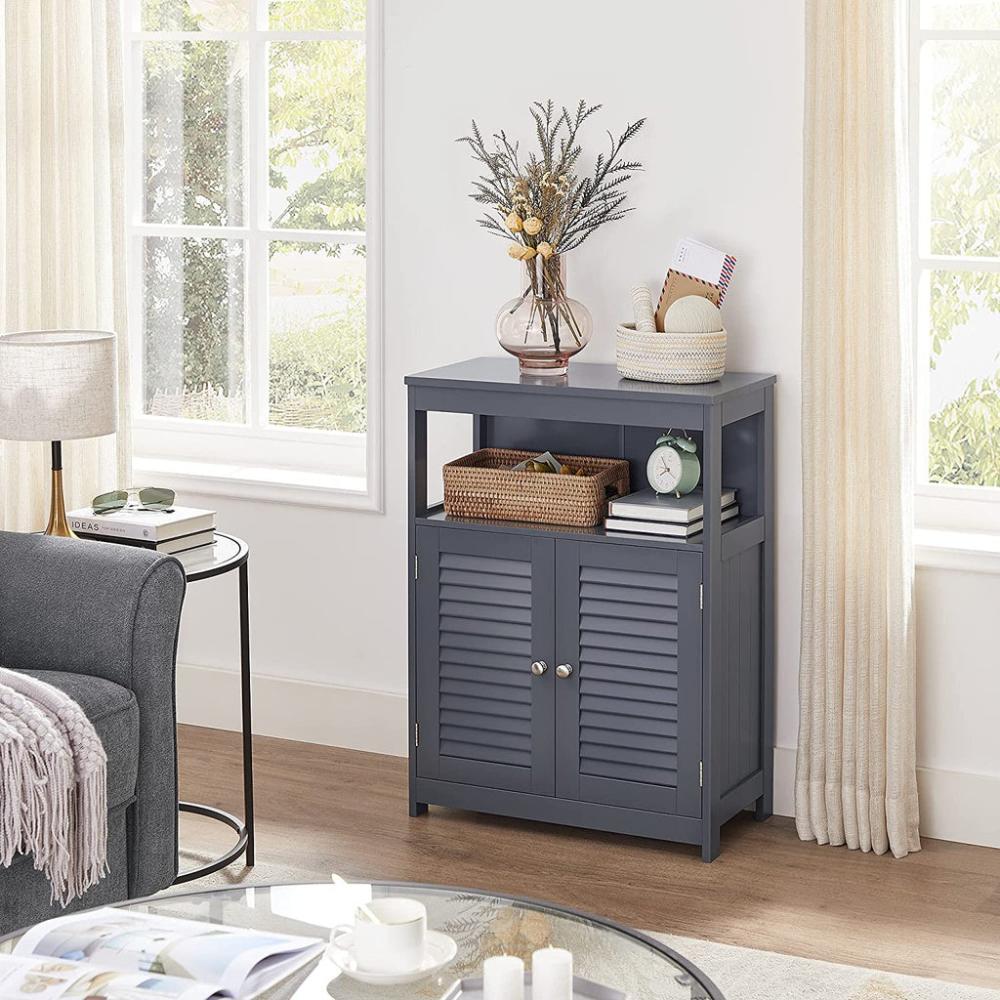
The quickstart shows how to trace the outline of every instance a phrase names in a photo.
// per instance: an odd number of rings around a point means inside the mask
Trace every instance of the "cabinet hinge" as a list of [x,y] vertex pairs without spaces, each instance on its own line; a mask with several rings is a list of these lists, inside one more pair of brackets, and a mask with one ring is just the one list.
[[414,743],[415,747],[419,747],[419,722],[414,723]]
[[700,610],[703,610],[704,605],[703,601],[704,599],[703,584],[699,584],[699,606]]
[[414,554],[414,579],[419,579],[419,571],[418,556]]
[[703,761],[699,761],[699,787],[703,787]]

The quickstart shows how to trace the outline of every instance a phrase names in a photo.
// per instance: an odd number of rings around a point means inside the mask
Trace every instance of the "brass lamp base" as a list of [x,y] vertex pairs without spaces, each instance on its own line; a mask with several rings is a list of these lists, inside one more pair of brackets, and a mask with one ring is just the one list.
[[52,441],[52,463],[50,513],[48,523],[44,533],[51,536],[71,538],[78,538],[71,528],[67,518],[63,486],[61,442]]

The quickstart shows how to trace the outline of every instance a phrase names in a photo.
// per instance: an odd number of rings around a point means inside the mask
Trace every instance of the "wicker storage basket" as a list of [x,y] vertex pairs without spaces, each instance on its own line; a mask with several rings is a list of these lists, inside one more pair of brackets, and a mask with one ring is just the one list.
[[629,493],[629,463],[624,460],[558,455],[553,457],[574,469],[583,468],[586,474],[581,476],[533,472],[513,472],[512,467],[524,460],[535,457],[538,452],[485,448],[443,466],[445,512],[454,516],[590,527],[599,524],[605,516],[608,500]]
[[622,324],[618,326],[616,342],[617,371],[626,378],[663,383],[694,384],[716,381],[725,373],[727,337],[726,331],[708,334],[692,333],[647,333],[637,332],[634,324]]

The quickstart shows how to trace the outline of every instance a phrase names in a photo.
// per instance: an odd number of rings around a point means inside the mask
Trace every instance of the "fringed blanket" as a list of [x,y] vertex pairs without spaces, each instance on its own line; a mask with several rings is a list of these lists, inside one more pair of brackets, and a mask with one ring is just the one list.
[[96,884],[107,872],[107,827],[106,752],[93,726],[80,707],[59,689],[27,675],[0,668],[0,866],[8,866],[19,853],[31,853],[35,868],[43,872],[52,884],[52,900],[64,906]]

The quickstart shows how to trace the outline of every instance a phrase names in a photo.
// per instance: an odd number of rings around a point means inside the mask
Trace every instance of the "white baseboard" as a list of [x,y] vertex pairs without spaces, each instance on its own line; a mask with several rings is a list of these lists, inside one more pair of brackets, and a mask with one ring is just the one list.
[[[407,700],[404,694],[327,685],[254,673],[254,731],[261,735],[398,756],[407,755]],[[1000,776],[919,767],[918,774],[921,808],[921,834],[926,837],[1000,848]],[[240,728],[239,674],[227,669],[182,664],[178,666],[178,718],[181,723],[236,731]],[[774,761],[774,810],[777,815],[794,816],[795,748],[776,747]]]
[[[920,800],[920,831],[924,837],[989,847],[1000,848],[1000,776],[923,767],[918,767],[918,785]],[[774,763],[775,799],[774,812],[780,815],[794,816],[795,748],[776,747]]]
[[[255,734],[398,756],[407,756],[407,698],[402,694],[336,686],[266,675],[255,672],[253,676],[253,727]],[[241,711],[239,674],[231,670],[178,663],[177,698],[178,721],[185,724],[235,731],[240,729]]]

